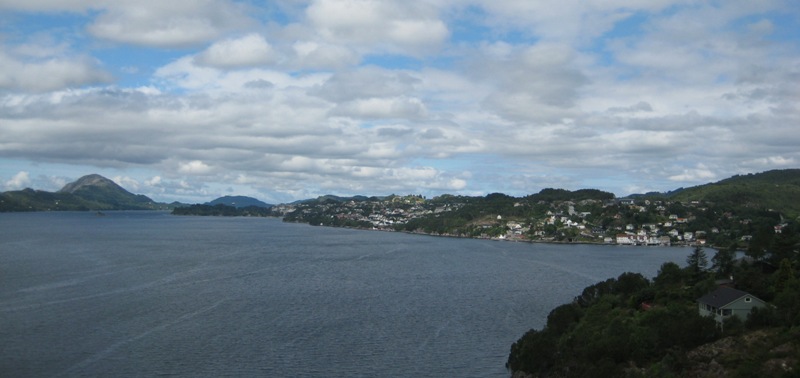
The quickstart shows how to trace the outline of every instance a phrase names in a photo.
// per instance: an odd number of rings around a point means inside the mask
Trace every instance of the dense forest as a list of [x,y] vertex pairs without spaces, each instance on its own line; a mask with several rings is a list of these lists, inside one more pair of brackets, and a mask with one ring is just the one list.
[[[593,377],[598,376],[655,377],[714,376],[749,377],[797,377],[800,373],[800,261],[798,257],[798,235],[796,231],[787,237],[793,242],[789,253],[776,264],[777,254],[770,253],[760,259],[737,258],[735,247],[719,250],[709,259],[702,247],[696,247],[687,259],[685,268],[673,263],[663,263],[656,277],[650,280],[637,273],[626,273],[588,287],[570,303],[557,307],[548,315],[545,328],[538,330],[530,330],[512,345],[507,365],[516,377]],[[721,281],[754,295],[769,303],[765,308],[755,308],[745,320],[729,316],[722,325],[699,314],[697,299],[714,289]]]

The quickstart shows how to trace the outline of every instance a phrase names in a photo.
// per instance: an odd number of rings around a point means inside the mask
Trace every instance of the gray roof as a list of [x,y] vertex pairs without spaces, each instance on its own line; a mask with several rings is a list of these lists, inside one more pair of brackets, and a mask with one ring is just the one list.
[[748,295],[753,296],[747,292],[727,287],[720,287],[715,290],[698,299],[698,302],[718,308],[722,307],[738,299]]

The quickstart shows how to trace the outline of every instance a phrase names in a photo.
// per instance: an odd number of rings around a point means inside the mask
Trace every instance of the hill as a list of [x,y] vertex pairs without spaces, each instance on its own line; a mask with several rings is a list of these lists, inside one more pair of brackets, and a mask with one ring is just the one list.
[[674,191],[665,195],[670,199],[683,202],[696,201],[703,201],[713,203],[719,206],[737,209],[748,209],[758,211],[769,209],[773,209],[792,219],[800,216],[800,169],[787,169],[785,170],[773,170],[755,174],[739,175],[717,182]]
[[224,196],[206,203],[206,205],[210,205],[213,206],[223,204],[221,205],[232,206],[237,208],[241,208],[253,206],[257,207],[266,208],[274,206],[254,198],[245,196]]
[[64,186],[58,193],[70,193],[85,200],[107,205],[109,209],[128,210],[141,210],[154,208],[154,201],[148,197],[143,195],[138,195],[131,193],[115,183],[111,180],[97,174],[91,174],[82,177],[75,181]]
[[[551,311],[543,328],[529,330],[512,345],[507,366],[517,377],[796,377],[800,363],[800,285],[797,256],[783,259],[779,269],[745,259],[734,261],[735,249],[717,251],[711,260],[714,264],[709,267],[702,247],[697,247],[688,257],[684,268],[673,262],[664,263],[652,281],[639,274],[628,272],[587,287],[572,301],[557,307]],[[725,283],[766,302],[766,306],[753,309],[746,315],[726,314],[717,308],[718,320],[698,310],[698,299],[715,290],[719,280],[735,276],[735,281]],[[732,264],[716,264],[725,259]]]
[[171,207],[169,205],[157,203],[148,197],[131,193],[105,177],[95,174],[91,174],[82,177],[75,181],[66,185],[57,192],[51,192],[29,189],[0,193],[0,211],[8,212],[13,211],[75,211],[98,210],[152,210]]
[[107,209],[101,204],[83,199],[70,193],[57,193],[35,190],[28,188],[23,190],[5,192],[0,194],[0,212],[52,211],[77,211],[96,210]]

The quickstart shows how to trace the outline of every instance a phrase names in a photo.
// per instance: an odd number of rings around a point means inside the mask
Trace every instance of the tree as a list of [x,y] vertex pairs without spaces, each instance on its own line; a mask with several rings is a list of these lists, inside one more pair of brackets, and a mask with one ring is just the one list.
[[673,262],[665,262],[662,265],[657,275],[654,279],[654,286],[657,291],[657,297],[680,297],[682,293],[680,289],[684,286],[684,282],[686,278],[686,273],[681,269],[679,265]]
[[705,252],[701,246],[696,246],[694,250],[687,258],[687,266],[686,268],[692,281],[692,285],[702,280],[708,264],[707,258]]
[[786,287],[788,282],[795,279],[793,269],[790,261],[785,257],[780,263],[778,271],[774,275],[774,292],[777,294],[784,291]]
[[717,273],[717,277],[729,277],[733,271],[736,251],[738,246],[734,243],[726,249],[719,249],[712,259],[712,269]]
[[775,232],[770,228],[761,226],[757,228],[751,240],[746,252],[747,255],[758,261],[762,260],[766,256],[767,250],[771,242]]
[[781,231],[783,232],[774,235],[773,238],[770,251],[770,259],[773,264],[778,265],[783,259],[791,259],[793,258],[798,247],[798,236],[794,231],[794,226],[787,226]]

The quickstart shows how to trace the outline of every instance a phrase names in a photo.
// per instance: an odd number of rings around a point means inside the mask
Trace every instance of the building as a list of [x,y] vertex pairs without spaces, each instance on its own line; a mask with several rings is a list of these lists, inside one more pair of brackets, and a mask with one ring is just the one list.
[[759,308],[767,306],[765,302],[749,293],[728,287],[722,286],[702,297],[697,300],[699,313],[702,316],[713,316],[716,321],[721,325],[725,319],[730,317],[735,316],[744,321],[750,313],[753,308]]

